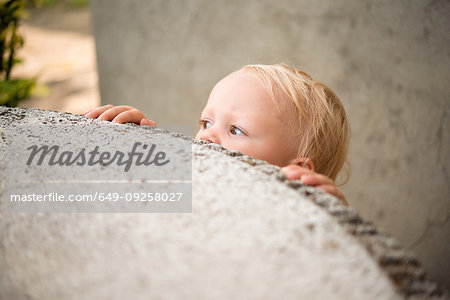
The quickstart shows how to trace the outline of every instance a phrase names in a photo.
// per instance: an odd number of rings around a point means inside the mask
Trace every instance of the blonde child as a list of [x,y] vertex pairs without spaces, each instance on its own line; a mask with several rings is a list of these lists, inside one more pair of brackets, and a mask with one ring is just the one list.
[[[200,126],[196,138],[221,145],[230,150],[237,150],[243,153],[279,166],[289,179],[300,179],[305,184],[317,187],[337,197],[347,204],[345,198],[334,182],[346,162],[349,139],[349,126],[344,108],[338,97],[325,85],[313,79],[306,73],[283,64],[275,65],[247,65],[229,75],[217,83],[212,90],[207,103],[201,115]],[[120,106],[106,105],[92,110],[84,114],[85,116],[120,123],[132,122],[142,125],[156,126],[155,122],[145,118],[142,112],[130,106]]]

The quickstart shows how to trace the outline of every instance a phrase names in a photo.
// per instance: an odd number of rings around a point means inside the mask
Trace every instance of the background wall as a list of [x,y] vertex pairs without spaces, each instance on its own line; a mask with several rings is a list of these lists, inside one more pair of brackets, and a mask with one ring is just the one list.
[[286,62],[304,70],[328,85],[340,96],[348,112],[352,129],[352,137],[350,159],[353,169],[351,180],[343,189],[351,205],[397,238],[416,253],[432,277],[450,288],[450,244],[448,240],[450,235],[450,150],[449,118],[450,108],[450,32],[450,2],[444,0],[414,1],[347,1],[325,0],[312,3],[306,0],[224,1],[197,0],[185,1],[152,0],[93,0],[92,7],[102,103],[136,105],[160,125],[189,124],[196,128],[198,119],[212,87],[221,78],[245,64]]

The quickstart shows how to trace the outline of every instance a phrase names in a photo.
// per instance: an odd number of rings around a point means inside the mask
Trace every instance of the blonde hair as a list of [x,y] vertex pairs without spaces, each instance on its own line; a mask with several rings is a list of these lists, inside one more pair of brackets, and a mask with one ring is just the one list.
[[[280,111],[280,106],[283,106],[283,110],[292,109],[292,103],[297,113],[297,121],[294,125],[296,137],[297,157],[309,158],[314,164],[316,172],[323,174],[335,180],[342,168],[346,165],[343,183],[347,182],[349,175],[349,165],[347,161],[347,157],[350,135],[349,127],[345,110],[340,100],[331,89],[322,83],[315,80],[305,72],[293,68],[284,64],[274,65],[246,65],[241,69],[256,75],[262,82]],[[277,99],[280,92],[289,100],[287,106]]]

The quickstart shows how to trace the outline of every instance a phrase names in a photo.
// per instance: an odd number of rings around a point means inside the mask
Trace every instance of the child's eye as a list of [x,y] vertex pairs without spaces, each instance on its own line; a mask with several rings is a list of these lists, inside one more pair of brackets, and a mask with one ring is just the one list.
[[212,123],[210,121],[206,120],[200,120],[201,128],[204,129],[208,129],[212,127]]
[[236,135],[246,135],[242,130],[234,126],[232,126],[230,130],[231,134]]

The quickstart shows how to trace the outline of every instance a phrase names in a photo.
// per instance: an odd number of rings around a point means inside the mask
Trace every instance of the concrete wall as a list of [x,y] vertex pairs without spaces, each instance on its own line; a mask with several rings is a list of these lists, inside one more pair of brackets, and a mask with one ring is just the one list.
[[[425,276],[417,260],[393,240],[331,195],[283,177],[279,168],[212,144],[197,141],[159,129],[116,124],[73,115],[33,109],[15,109],[0,107],[0,254],[0,299],[282,299],[431,299],[449,299],[447,295]],[[129,173],[116,165],[67,166],[36,164],[25,165],[27,150],[29,145],[58,145],[67,152],[82,148],[89,150],[99,146],[99,151],[128,151],[130,141],[152,141],[158,149],[167,153],[170,163],[164,166],[131,166]],[[168,192],[176,183],[160,186],[152,180],[156,172],[159,180],[183,178],[191,189],[180,202],[128,202],[125,198],[114,201],[65,202],[43,201],[11,202],[9,195],[59,193],[67,198],[71,195],[93,195],[99,192],[114,193],[124,197],[128,193]],[[180,211],[174,207],[192,196],[192,213],[144,213],[161,211],[161,206],[171,207],[170,212]],[[193,173],[186,177],[186,170],[179,167],[188,164]],[[176,187],[175,193],[184,191]],[[112,211],[117,213],[94,213]]]
[[344,188],[350,204],[396,237],[407,247],[415,251],[434,278],[449,287],[450,257],[450,221],[450,183],[449,128],[450,96],[449,73],[450,57],[448,51],[450,44],[450,2],[442,0],[434,1],[346,1],[326,0],[318,2],[304,1],[223,1],[195,0],[190,1],[92,0],[94,32],[96,39],[102,103],[136,105],[160,125],[181,123],[195,126],[212,87],[221,77],[245,64],[285,62],[305,70],[331,87],[341,98],[348,112],[352,129],[352,140],[350,158],[353,168],[351,180]]

